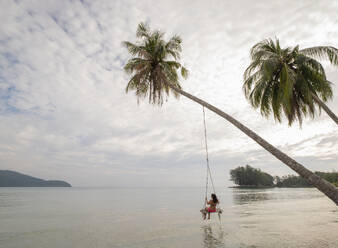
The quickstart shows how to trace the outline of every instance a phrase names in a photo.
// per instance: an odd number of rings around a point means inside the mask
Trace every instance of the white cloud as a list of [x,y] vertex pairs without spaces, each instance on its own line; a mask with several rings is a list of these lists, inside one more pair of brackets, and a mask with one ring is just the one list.
[[[42,177],[65,179],[76,185],[198,185],[204,181],[204,157],[202,115],[201,107],[182,97],[180,101],[171,98],[161,108],[142,103],[138,107],[133,93],[125,95],[124,88],[128,78],[122,71],[122,67],[129,55],[121,45],[122,40],[135,40],[135,32],[138,22],[146,20],[152,27],[164,29],[169,36],[178,32],[183,38],[183,63],[191,70],[190,78],[182,83],[184,89],[221,108],[257,132],[270,142],[296,158],[310,169],[338,170],[337,139],[337,126],[323,113],[314,120],[305,120],[302,130],[297,126],[290,128],[285,124],[277,124],[271,119],[267,120],[249,106],[242,93],[242,73],[249,62],[249,50],[253,44],[265,38],[278,36],[285,45],[299,44],[303,46],[324,45],[337,45],[337,3],[332,1],[282,2],[261,1],[257,3],[250,1],[65,1],[14,1],[1,3],[0,56],[0,168],[16,170]],[[207,120],[211,162],[216,174],[218,184],[222,185],[228,176],[228,169],[248,163],[267,170],[273,174],[290,173],[290,170],[231,125],[208,111]],[[327,105],[338,113],[338,88],[336,83],[333,87],[335,98]],[[331,81],[338,82],[337,68],[327,66],[328,76]]]

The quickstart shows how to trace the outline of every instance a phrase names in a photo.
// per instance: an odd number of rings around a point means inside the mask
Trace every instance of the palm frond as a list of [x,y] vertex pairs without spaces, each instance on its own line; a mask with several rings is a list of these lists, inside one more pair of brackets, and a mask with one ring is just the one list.
[[300,70],[302,70],[302,66],[307,66],[309,67],[316,72],[320,74],[321,74],[326,77],[325,75],[325,71],[322,65],[316,60],[312,58],[302,54],[300,54],[296,57],[295,62]]
[[123,46],[127,48],[129,53],[134,56],[138,54],[140,52],[141,48],[135,44],[132,43],[127,41],[123,41],[122,44]]
[[247,99],[249,99],[249,96],[251,91],[252,85],[253,85],[257,84],[255,83],[262,79],[263,75],[262,76],[262,71],[259,70],[254,73],[250,75],[248,75],[243,79],[245,80],[242,88]]
[[149,27],[147,23],[142,22],[140,23],[139,23],[137,28],[136,35],[137,37],[142,38],[149,38],[150,36],[150,31]]
[[282,92],[279,88],[279,83],[275,81],[273,81],[272,83],[271,81],[272,87],[272,101],[271,99],[272,110],[274,115],[274,119],[277,121],[281,122],[281,117],[282,99]]
[[287,99],[293,97],[291,96],[294,88],[294,85],[296,81],[296,76],[294,72],[294,71],[289,68],[284,64],[281,71],[280,76],[280,82],[283,88],[284,99],[285,98]]
[[170,50],[178,52],[181,52],[182,48],[181,47],[182,40],[180,36],[176,35],[174,35],[166,44],[165,46],[168,51],[168,49]]
[[272,93],[273,91],[271,86],[270,83],[267,83],[267,85],[264,89],[261,96],[260,103],[260,108],[261,114],[267,117],[268,117],[271,111]]
[[167,51],[168,55],[171,55],[175,60],[179,60],[180,58],[180,52],[173,50],[168,48],[167,50],[166,48],[166,53]]
[[336,65],[338,65],[338,49],[334,47],[330,46],[318,46],[314,47],[307,48],[300,50],[300,53],[311,57],[320,59],[329,60],[331,64]]
[[251,104],[254,108],[258,108],[260,105],[262,94],[264,92],[266,85],[267,87],[267,83],[266,81],[261,79],[257,82],[256,83],[249,96],[249,99]]
[[125,66],[124,65],[124,69],[126,73],[130,74],[134,72],[134,70],[141,70],[145,67],[149,67],[150,65],[150,61],[140,58],[133,58],[129,60],[128,60]]
[[189,72],[185,67],[181,66],[181,74],[184,79],[187,79],[189,74]]
[[178,69],[182,66],[181,65],[179,62],[175,61],[164,61],[163,63],[167,64],[171,67],[173,67],[177,69]]

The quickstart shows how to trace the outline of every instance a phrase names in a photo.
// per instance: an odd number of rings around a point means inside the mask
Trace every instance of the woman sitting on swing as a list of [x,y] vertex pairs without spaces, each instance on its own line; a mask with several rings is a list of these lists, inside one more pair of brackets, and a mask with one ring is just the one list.
[[[211,196],[212,200],[211,198],[208,202],[207,197],[205,198],[206,204],[207,205],[209,205],[209,207],[206,207],[205,210],[208,214],[208,219],[210,219],[210,213],[215,212],[217,211],[216,207],[219,202],[218,198],[217,198],[216,194],[211,194]],[[204,221],[206,218],[206,214],[203,215]]]

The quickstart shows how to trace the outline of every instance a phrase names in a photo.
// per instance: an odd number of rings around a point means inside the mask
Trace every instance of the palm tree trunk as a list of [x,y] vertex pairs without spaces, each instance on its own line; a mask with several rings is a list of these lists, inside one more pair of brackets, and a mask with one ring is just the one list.
[[312,93],[312,96],[314,99],[318,104],[321,108],[323,108],[326,113],[331,117],[334,122],[338,125],[338,118],[327,106],[324,102],[322,102],[318,96]]
[[198,98],[170,84],[169,83],[169,87],[180,94],[196,102],[212,111],[225,119],[230,122],[239,129],[273,155],[296,172],[301,176],[306,179],[307,182],[315,187],[326,195],[338,206],[338,187],[337,187],[318,176],[290,157],[270,144],[251,130],[229,115],[217,108]]

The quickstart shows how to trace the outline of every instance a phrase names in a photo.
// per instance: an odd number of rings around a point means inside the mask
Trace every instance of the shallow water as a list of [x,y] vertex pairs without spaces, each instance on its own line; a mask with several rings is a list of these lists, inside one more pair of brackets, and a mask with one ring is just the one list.
[[50,248],[69,247],[99,247],[157,247],[239,247],[243,248],[264,247],[268,248],[291,247],[312,247],[316,248],[327,247],[338,248],[338,209],[334,204],[315,189],[252,189],[248,190],[240,189],[224,189],[219,195],[224,212],[220,222],[215,214],[210,221],[202,221],[199,211],[203,203],[203,189],[197,188],[0,188],[0,247],[13,248],[46,247]]

